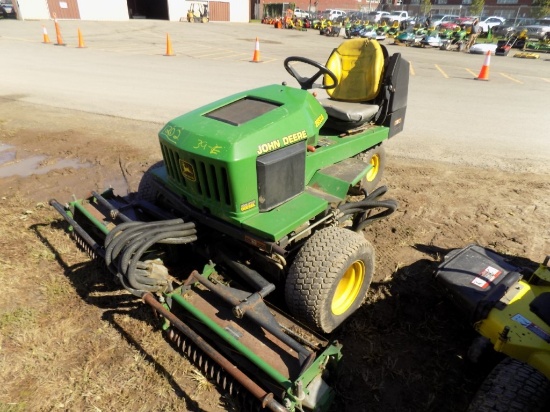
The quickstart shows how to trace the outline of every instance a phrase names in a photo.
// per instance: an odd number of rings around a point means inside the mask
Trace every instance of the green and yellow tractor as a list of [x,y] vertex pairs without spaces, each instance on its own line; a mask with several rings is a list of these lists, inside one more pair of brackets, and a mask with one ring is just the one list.
[[461,308],[479,334],[468,351],[469,359],[475,362],[491,354],[489,349],[505,356],[495,367],[482,384],[469,407],[468,412],[541,412],[549,410],[550,402],[550,256],[533,272],[514,265],[509,259],[489,249],[470,244],[466,248],[450,252],[440,266],[436,275],[452,300]]
[[[203,370],[206,376],[217,381],[224,389],[238,397],[251,393],[254,405],[274,411],[327,410],[334,395],[333,385],[338,363],[342,355],[341,344],[330,339],[330,334],[362,305],[374,272],[374,248],[361,232],[366,225],[390,215],[397,207],[395,200],[381,198],[388,189],[379,185],[385,163],[384,142],[403,130],[408,96],[409,64],[398,54],[391,55],[376,41],[359,39],[346,41],[333,51],[325,66],[304,57],[288,57],[283,64],[301,88],[275,84],[239,93],[192,111],[168,122],[158,134],[163,159],[146,172],[136,193],[122,198],[109,190],[63,205],[52,199],[50,204],[62,215],[79,244],[101,259],[126,290],[143,300],[160,316],[166,336]],[[309,90],[318,87],[326,90],[328,98],[318,99]],[[303,65],[313,67],[314,76],[299,75]]]

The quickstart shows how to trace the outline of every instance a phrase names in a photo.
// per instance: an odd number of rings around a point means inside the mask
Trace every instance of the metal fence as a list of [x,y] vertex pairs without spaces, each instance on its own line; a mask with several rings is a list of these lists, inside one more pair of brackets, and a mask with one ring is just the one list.
[[[485,6],[482,11],[481,16],[498,16],[513,20],[518,18],[541,17],[541,10],[539,7],[520,5],[522,6],[502,4],[495,6]],[[469,5],[441,5],[437,4],[431,6],[430,14],[448,14],[462,16],[471,16]],[[388,11],[401,10],[408,11],[409,15],[416,16],[423,16],[424,14],[421,4],[413,4],[411,5],[394,6],[386,5],[380,5],[378,10]]]
[[[482,11],[481,16],[498,16],[513,20],[520,18],[541,17],[541,8],[532,6],[503,4],[495,6],[485,6]],[[349,10],[342,9],[348,13],[376,11],[386,11],[390,12],[404,10],[412,17],[425,15],[422,4],[392,5],[373,3],[368,8],[364,6],[359,9]],[[436,4],[431,6],[431,10],[429,11],[432,15],[437,14],[447,14],[461,16],[472,16],[469,5],[446,5]],[[275,4],[263,4],[263,9],[261,12],[261,16],[281,17],[291,5],[290,3],[279,3]],[[312,18],[317,15],[314,6],[311,10]]]

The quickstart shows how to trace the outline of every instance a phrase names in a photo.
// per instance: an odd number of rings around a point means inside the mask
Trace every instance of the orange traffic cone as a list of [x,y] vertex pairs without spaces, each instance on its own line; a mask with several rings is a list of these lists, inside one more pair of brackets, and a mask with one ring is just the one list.
[[259,39],[257,38],[256,37],[255,48],[252,61],[253,62],[261,62],[260,55]]
[[166,54],[163,56],[173,56],[175,55],[172,48],[171,40],[169,34],[167,34],[166,37]]
[[78,27],[78,48],[84,48],[86,47],[84,43],[83,37],[80,29]]
[[43,43],[47,44],[51,43],[49,36],[47,32],[47,30],[45,26],[43,26]]
[[489,70],[490,62],[491,52],[489,49],[486,54],[484,63],[478,76],[475,80],[481,80],[488,81],[489,79]]
[[56,32],[56,39],[57,43],[55,45],[61,46],[65,46],[66,44],[63,43],[63,40],[61,34],[60,28],[56,18],[56,16],[57,15],[53,14],[54,19],[54,23]]

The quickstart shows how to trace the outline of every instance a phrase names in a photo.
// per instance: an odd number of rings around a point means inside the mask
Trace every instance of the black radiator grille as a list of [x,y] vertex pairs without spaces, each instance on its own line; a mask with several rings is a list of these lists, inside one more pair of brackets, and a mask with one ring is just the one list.
[[[233,205],[232,204],[228,173],[226,167],[198,158],[190,158],[181,156],[177,151],[167,145],[161,144],[162,151],[166,166],[168,175],[173,179],[185,187],[194,187],[197,194],[208,200],[227,206]],[[182,170],[185,164],[191,165],[192,171],[192,177],[185,178]]]
[[163,144],[161,144],[161,148],[167,171],[168,175],[173,179],[184,186],[186,186],[186,181],[181,172],[180,166],[179,165],[180,157],[178,152],[174,150]]

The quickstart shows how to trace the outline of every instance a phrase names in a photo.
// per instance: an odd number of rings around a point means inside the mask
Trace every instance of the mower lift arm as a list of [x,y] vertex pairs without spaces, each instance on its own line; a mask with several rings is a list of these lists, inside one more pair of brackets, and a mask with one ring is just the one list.
[[232,306],[234,315],[239,318],[246,316],[264,328],[299,354],[300,364],[303,371],[315,360],[315,355],[302,345],[286,334],[284,332],[263,301],[263,295],[265,295],[274,289],[274,285],[270,284],[262,289],[262,291],[251,294],[247,292],[227,286],[213,282],[201,275],[197,271],[193,271],[185,282],[185,286],[198,282],[216,294]]

